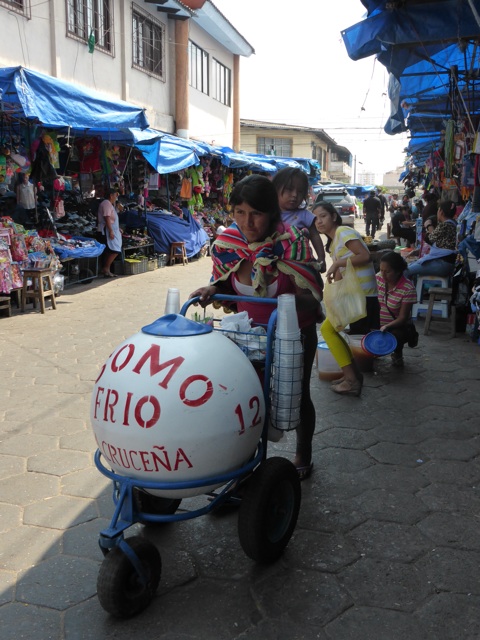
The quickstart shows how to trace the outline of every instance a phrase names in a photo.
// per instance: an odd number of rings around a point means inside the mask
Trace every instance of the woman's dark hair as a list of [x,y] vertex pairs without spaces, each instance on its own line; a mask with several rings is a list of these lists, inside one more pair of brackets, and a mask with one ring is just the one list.
[[279,205],[277,192],[272,182],[266,177],[259,175],[250,175],[237,182],[232,191],[229,201],[232,208],[243,203],[247,203],[251,207],[257,211],[270,214],[270,223],[268,233],[271,235],[281,221],[281,213]]
[[384,262],[388,264],[394,271],[398,273],[402,273],[406,270],[408,266],[406,262],[402,256],[398,253],[394,251],[391,251],[386,253],[381,256],[380,263]]
[[304,201],[307,198],[309,187],[308,177],[304,171],[298,168],[286,167],[276,173],[272,181],[277,193],[282,193],[286,189],[291,189],[296,185]]
[[337,210],[332,203],[325,201],[319,201],[315,203],[312,209],[312,214],[319,207],[323,208],[326,212],[330,214],[336,226],[340,226],[342,224],[342,220],[341,216]]
[[450,219],[454,218],[456,211],[456,205],[453,201],[449,200],[440,200],[438,203],[438,208],[441,209],[446,218]]
[[[325,201],[320,201],[315,203],[312,209],[312,214],[317,209],[321,207],[332,217],[334,223],[337,227],[342,224],[342,220],[341,216],[337,210],[332,203]],[[325,249],[329,253],[332,240],[331,238],[328,238]]]

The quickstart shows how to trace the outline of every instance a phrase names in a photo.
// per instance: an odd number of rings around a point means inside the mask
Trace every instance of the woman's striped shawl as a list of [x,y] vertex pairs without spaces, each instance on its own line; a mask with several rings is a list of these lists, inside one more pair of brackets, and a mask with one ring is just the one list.
[[247,260],[252,263],[252,283],[255,295],[265,298],[267,289],[267,274],[274,278],[281,272],[293,278],[295,283],[300,289],[309,289],[318,301],[322,299],[323,284],[319,272],[320,265],[313,258],[308,239],[303,232],[295,227],[281,224],[273,234],[262,241],[249,244],[235,222],[217,237],[212,248],[213,269],[211,283],[227,280],[231,273],[237,271],[242,261]]

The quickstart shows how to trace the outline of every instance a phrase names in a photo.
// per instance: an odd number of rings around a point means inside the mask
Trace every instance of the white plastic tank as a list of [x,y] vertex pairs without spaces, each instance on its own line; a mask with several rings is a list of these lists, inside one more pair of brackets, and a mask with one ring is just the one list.
[[343,374],[342,370],[331,353],[327,344],[325,341],[320,341],[317,346],[317,351],[316,355],[318,375],[320,379],[329,381],[341,378]]
[[[160,318],[120,344],[108,358],[95,384],[91,404],[91,419],[97,443],[106,466],[123,476],[157,482],[195,481],[236,470],[250,459],[260,439],[265,417],[265,403],[261,383],[251,362],[232,341],[209,326],[191,321],[180,315],[170,314]],[[164,497],[180,498],[202,494],[222,484],[217,484],[188,489],[150,491]]]

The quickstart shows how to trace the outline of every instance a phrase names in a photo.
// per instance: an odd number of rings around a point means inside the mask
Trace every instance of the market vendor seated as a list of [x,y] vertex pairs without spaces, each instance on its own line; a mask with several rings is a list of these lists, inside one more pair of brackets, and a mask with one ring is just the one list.
[[424,224],[425,236],[425,242],[430,245],[430,252],[409,265],[405,273],[408,278],[427,275],[435,275],[441,277],[449,277],[453,272],[457,253],[456,248],[457,236],[456,223],[454,219],[456,211],[456,204],[450,200],[443,200],[438,203],[438,207],[437,216],[438,224],[435,228],[431,219],[427,219]]
[[393,237],[407,240],[407,248],[415,244],[416,234],[414,227],[416,222],[410,219],[410,211],[408,206],[402,205],[392,217],[391,222],[391,233]]

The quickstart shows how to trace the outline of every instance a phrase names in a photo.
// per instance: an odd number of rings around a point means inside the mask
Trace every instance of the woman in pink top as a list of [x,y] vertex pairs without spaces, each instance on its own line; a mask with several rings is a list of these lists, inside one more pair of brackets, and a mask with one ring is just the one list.
[[[276,297],[282,293],[294,293],[296,300],[296,306],[304,344],[304,370],[300,416],[301,421],[297,429],[296,455],[294,460],[300,479],[308,478],[312,470],[312,440],[316,419],[314,406],[310,396],[310,381],[312,367],[317,345],[316,321],[321,317],[322,282],[318,272],[319,265],[313,259],[308,240],[298,229],[282,224],[276,189],[267,177],[252,175],[236,183],[230,198],[234,221],[215,241],[212,247],[213,270],[211,284],[192,292],[191,297],[200,297],[201,304],[205,306],[214,294],[236,294],[263,297]],[[239,311],[246,310],[255,323],[266,324],[272,311],[272,305],[240,302],[236,305]]]
[[397,341],[397,346],[391,357],[393,366],[403,367],[403,347],[408,341],[408,326],[412,324],[411,315],[412,307],[417,301],[416,289],[411,281],[406,278],[404,274],[407,264],[400,254],[393,251],[385,254],[381,257],[380,270],[377,276],[378,297],[380,306],[380,330],[392,333]]

